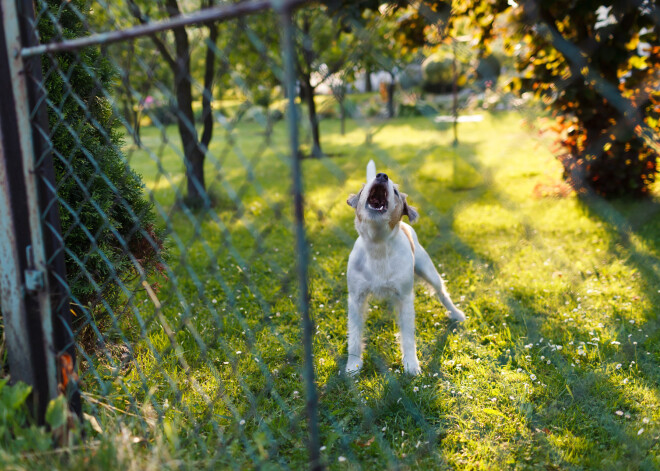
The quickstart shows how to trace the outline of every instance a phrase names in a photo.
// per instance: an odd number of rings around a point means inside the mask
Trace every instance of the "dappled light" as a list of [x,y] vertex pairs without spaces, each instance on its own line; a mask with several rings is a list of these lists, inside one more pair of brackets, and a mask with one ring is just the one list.
[[[588,3],[581,2],[301,1],[186,2],[17,0],[2,3],[1,78],[12,85],[1,93],[0,191],[0,302],[0,410],[0,466],[4,469],[68,468],[101,469],[655,469],[660,466],[660,205],[656,178],[660,122],[658,8],[652,2]],[[420,260],[423,246],[456,305],[442,304],[427,284],[414,285],[414,345],[421,373],[401,353],[406,340],[396,308],[401,299],[366,298],[363,357],[351,358],[348,342],[348,261],[364,217],[376,220],[375,211],[389,215],[387,236],[369,249],[381,268],[368,272],[363,257],[354,262],[389,293],[406,292],[385,276],[394,260]],[[373,209],[357,207],[370,160],[386,184],[370,195]],[[410,220],[419,243],[407,232],[403,250],[393,242]],[[464,323],[448,317],[464,311]]]

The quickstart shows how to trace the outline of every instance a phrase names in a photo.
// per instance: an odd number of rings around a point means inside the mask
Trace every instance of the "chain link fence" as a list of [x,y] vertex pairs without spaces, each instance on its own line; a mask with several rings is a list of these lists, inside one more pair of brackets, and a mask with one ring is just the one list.
[[[1,299],[12,376],[34,386],[37,415],[47,421],[52,398],[65,397],[73,414],[57,426],[61,446],[76,447],[74,422],[105,467],[239,469],[319,469],[325,466],[409,468],[446,466],[449,461],[439,445],[458,422],[487,440],[493,432],[488,424],[474,424],[467,415],[471,379],[453,358],[461,354],[466,369],[478,369],[481,357],[493,382],[524,362],[526,336],[538,338],[541,330],[524,320],[526,335],[490,333],[498,315],[527,309],[517,293],[509,298],[478,297],[470,279],[491,280],[495,263],[452,230],[455,215],[492,189],[492,176],[473,157],[482,144],[472,138],[462,145],[458,115],[461,108],[499,106],[531,118],[544,113],[528,101],[507,94],[512,84],[525,79],[513,73],[510,82],[484,85],[493,75],[482,68],[477,91],[459,83],[474,55],[466,37],[450,38],[442,61],[452,77],[442,83],[444,99],[423,99],[418,84],[433,68],[381,38],[392,36],[392,25],[349,4],[319,6],[300,0],[226,2],[39,0],[1,3],[5,33],[1,59],[7,66],[2,118],[4,173],[0,220],[13,222],[2,242],[4,283]],[[359,190],[370,158],[391,175],[425,213],[418,230],[453,295],[474,321],[472,331],[448,322],[429,292],[417,288],[418,334],[424,374],[415,380],[402,374],[395,327],[385,305],[371,302],[366,366],[360,378],[346,376],[346,260],[356,236],[346,196]],[[618,210],[589,193],[603,219],[625,229]],[[369,55],[367,70],[380,73],[379,95],[356,90],[373,75],[359,75]],[[521,382],[503,386],[503,400],[532,394]],[[640,135],[648,147],[658,149],[655,129],[638,121]],[[414,117],[414,127],[390,130],[386,117]],[[441,25],[444,13],[436,6],[417,18]],[[480,407],[496,422],[507,417],[488,402]],[[610,102],[627,107],[619,92],[602,87]],[[576,51],[549,32],[549,37],[569,58]],[[462,120],[471,133],[479,129],[480,114]],[[501,197],[506,211],[517,211],[524,203]],[[568,166],[574,182],[584,177],[581,168]],[[647,271],[658,271],[651,257],[640,262]],[[328,145],[319,134],[319,121],[323,132],[334,136]],[[486,350],[491,334],[499,354]],[[517,143],[496,152],[505,158]],[[422,149],[412,153],[404,144],[413,142]],[[465,351],[453,348],[458,339],[466,342]]]

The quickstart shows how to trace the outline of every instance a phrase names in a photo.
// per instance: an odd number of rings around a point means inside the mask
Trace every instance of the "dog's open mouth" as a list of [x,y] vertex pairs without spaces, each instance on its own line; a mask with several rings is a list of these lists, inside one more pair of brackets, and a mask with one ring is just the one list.
[[371,189],[367,201],[367,207],[372,210],[380,212],[384,212],[387,211],[388,205],[387,199],[388,193],[387,186],[384,184],[374,184]]

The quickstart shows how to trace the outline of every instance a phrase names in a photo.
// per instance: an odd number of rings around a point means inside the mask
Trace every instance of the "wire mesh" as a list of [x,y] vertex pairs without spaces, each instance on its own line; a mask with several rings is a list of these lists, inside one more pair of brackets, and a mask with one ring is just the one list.
[[[42,57],[42,89],[49,118],[48,129],[34,127],[48,140],[55,167],[57,201],[62,221],[62,237],[85,427],[101,449],[111,442],[113,459],[141,467],[265,468],[336,467],[439,467],[472,463],[464,454],[501,466],[524,457],[539,440],[533,401],[559,401],[568,385],[559,379],[576,375],[572,361],[586,357],[584,347],[563,345],[548,335],[597,288],[589,277],[573,289],[553,274],[547,285],[516,274],[525,268],[505,261],[517,251],[527,252],[530,263],[543,265],[555,250],[535,234],[543,227],[536,211],[559,211],[563,207],[548,200],[531,207],[520,196],[497,184],[496,177],[513,171],[508,156],[521,151],[516,136],[481,161],[488,143],[475,138],[480,122],[460,123],[469,138],[454,143],[458,109],[405,85],[405,77],[421,73],[421,59],[408,56],[403,62],[392,44],[380,41],[393,26],[376,15],[337,21],[326,7],[304,5],[293,11],[286,2],[241,2],[222,5],[246,9],[219,21],[205,19],[185,26],[175,21],[198,13],[199,5],[186,2],[36,1],[34,26],[42,44],[87,37],[86,47],[23,50]],[[364,371],[357,377],[346,376],[346,260],[356,236],[346,196],[361,189],[366,162],[373,158],[424,212],[416,230],[456,301],[471,316],[467,328],[449,322],[431,292],[416,288],[417,340],[424,373],[414,379],[403,373],[394,318],[386,304],[370,301]],[[359,100],[350,92],[367,51],[377,69],[388,71],[379,91]],[[503,124],[483,112],[494,137],[521,116],[529,122],[542,112],[526,100],[509,97]],[[488,96],[505,96],[507,83],[460,93],[460,108],[489,107]],[[455,37],[446,50],[460,66],[475,58],[468,42]],[[599,90],[625,114],[630,103],[591,70],[584,79],[605,83]],[[582,315],[583,326],[568,326],[563,338],[584,338],[599,320],[588,308]],[[615,208],[588,194],[611,227],[626,227],[625,220]],[[522,241],[518,247],[502,247],[505,218],[514,218]],[[115,35],[91,45],[90,37],[160,23],[148,36]],[[464,217],[487,197],[494,199],[492,214],[475,223]],[[495,451],[461,448],[459,431],[495,445]],[[511,451],[495,437],[509,425],[525,444]],[[568,271],[578,249],[554,252],[553,269]],[[549,38],[582,68],[582,56],[551,32]],[[613,261],[589,252],[584,262],[597,272]],[[566,313],[546,313],[543,296],[566,303]],[[610,340],[640,337],[654,330],[651,320],[641,334],[621,328]],[[533,371],[530,359],[543,353],[555,369]],[[642,124],[641,134],[650,147],[658,147],[656,130]],[[328,93],[311,112],[306,99],[325,86]],[[570,466],[572,459],[547,453],[547,466]],[[612,324],[625,308],[616,302],[605,309]],[[638,264],[657,276],[657,262],[647,255]],[[413,120],[393,127],[387,116],[407,114]],[[544,165],[529,163],[524,170],[545,176]],[[316,141],[318,121],[332,142]],[[541,325],[540,315],[555,315],[554,324]],[[658,378],[655,372],[641,374],[646,385]],[[490,420],[472,418],[475,406]],[[402,104],[395,110],[391,98],[395,90]],[[547,138],[535,136],[537,144],[547,147]],[[474,374],[489,379],[475,386]],[[570,81],[556,84],[556,94]],[[218,7],[210,0],[202,8]]]

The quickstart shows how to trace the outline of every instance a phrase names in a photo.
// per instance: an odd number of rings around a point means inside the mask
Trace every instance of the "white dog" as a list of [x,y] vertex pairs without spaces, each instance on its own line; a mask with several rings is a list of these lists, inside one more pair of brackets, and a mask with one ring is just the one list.
[[417,356],[415,340],[414,275],[419,276],[431,286],[439,299],[449,312],[449,317],[457,321],[465,320],[465,314],[453,304],[447,291],[428,254],[420,244],[413,228],[401,220],[405,214],[412,224],[418,215],[415,209],[407,204],[407,195],[398,191],[398,187],[383,173],[376,174],[375,163],[371,160],[367,166],[366,183],[358,194],[349,195],[347,203],[355,209],[355,226],[359,234],[349,258],[347,271],[348,291],[348,358],[346,372],[353,375],[362,368],[363,330],[366,304],[369,296],[390,300],[398,313],[404,371],[414,375],[421,372]]

